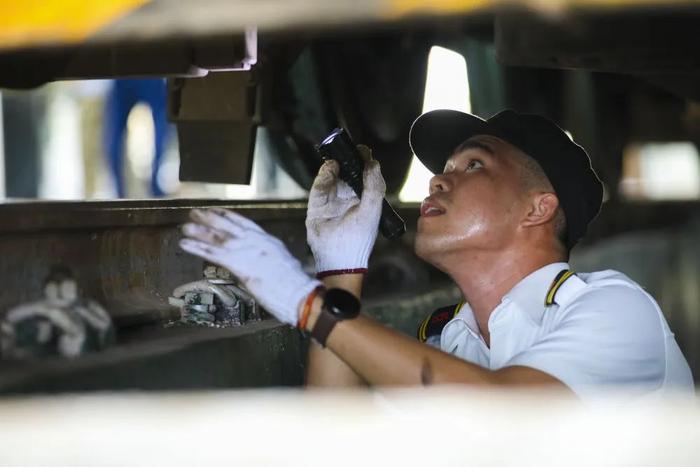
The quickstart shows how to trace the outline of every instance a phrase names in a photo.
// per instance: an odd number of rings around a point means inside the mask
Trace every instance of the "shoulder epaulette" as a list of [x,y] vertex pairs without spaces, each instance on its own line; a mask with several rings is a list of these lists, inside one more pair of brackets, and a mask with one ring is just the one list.
[[554,279],[551,284],[547,294],[545,298],[545,306],[550,306],[555,303],[559,304],[559,300],[555,298],[557,298],[557,294],[564,284],[571,278],[575,279],[577,283],[581,282],[573,271],[569,270],[562,270]]
[[447,306],[438,309],[433,312],[424,319],[418,328],[417,335],[418,339],[422,342],[426,342],[429,337],[433,336],[440,335],[446,324],[456,316],[461,307],[461,303]]

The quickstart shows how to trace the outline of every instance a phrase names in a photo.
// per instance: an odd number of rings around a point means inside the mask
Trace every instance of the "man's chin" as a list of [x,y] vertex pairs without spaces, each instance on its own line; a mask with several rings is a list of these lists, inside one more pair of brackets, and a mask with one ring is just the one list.
[[415,239],[414,250],[415,254],[420,258],[425,261],[431,263],[431,259],[435,253],[435,249],[426,238],[419,234],[417,234]]
[[453,245],[445,241],[446,239],[439,235],[430,235],[425,232],[421,232],[419,229],[415,236],[414,251],[419,258],[440,270],[444,271],[444,260],[451,256],[449,252],[454,251]]

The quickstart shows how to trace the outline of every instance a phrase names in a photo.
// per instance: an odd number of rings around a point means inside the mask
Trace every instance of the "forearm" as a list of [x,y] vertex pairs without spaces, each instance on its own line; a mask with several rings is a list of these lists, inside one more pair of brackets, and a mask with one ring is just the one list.
[[[550,376],[531,368],[515,367],[493,371],[468,362],[419,342],[405,335],[391,329],[364,315],[360,315],[356,319],[340,322],[329,335],[326,351],[330,350],[357,374],[371,385],[391,385],[408,386],[438,384],[458,384],[512,386],[541,385],[549,384],[564,387],[559,381]],[[314,306],[308,327],[312,328],[319,313],[321,300],[317,300]]]
[[[312,340],[309,348],[306,377],[306,385],[312,387],[348,387],[364,385],[365,381],[350,367],[331,350],[323,348]],[[350,292],[359,299],[361,294],[362,283],[364,276],[359,274],[329,276],[322,281],[327,288],[341,288]]]
[[427,385],[435,383],[469,383],[486,384],[491,383],[491,372],[476,365],[473,365],[417,341],[386,327],[367,316],[362,315],[353,320],[339,323],[328,338],[326,351],[330,350],[371,385],[393,385],[404,386]]

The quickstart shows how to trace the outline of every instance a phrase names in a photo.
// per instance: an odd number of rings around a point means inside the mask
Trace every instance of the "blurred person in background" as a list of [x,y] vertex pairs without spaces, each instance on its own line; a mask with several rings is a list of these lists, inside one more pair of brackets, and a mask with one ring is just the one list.
[[192,221],[183,227],[182,249],[230,269],[262,305],[281,321],[308,331],[313,339],[309,354],[307,384],[317,386],[468,384],[479,386],[560,388],[586,399],[613,388],[639,397],[694,390],[691,372],[656,302],[640,286],[621,273],[612,270],[588,273],[574,273],[567,264],[569,253],[600,210],[604,190],[585,151],[552,122],[540,116],[504,111],[487,120],[457,111],[439,110],[426,113],[414,122],[409,139],[416,156],[436,174],[429,183],[429,196],[422,202],[415,243],[416,255],[448,274],[464,294],[462,303],[432,312],[419,327],[417,340],[397,332],[361,313],[360,302],[362,283],[377,233],[385,184],[376,161],[366,163],[361,200],[339,177],[339,165],[331,160],[322,166],[310,192],[306,222],[308,243],[316,260],[317,278],[308,277],[280,240],[264,232],[258,225],[234,212],[218,209],[192,211]]
[[119,79],[113,81],[107,95],[105,106],[105,116],[104,143],[109,165],[115,184],[118,197],[122,198],[126,196],[123,168],[125,138],[129,114],[136,105],[143,102],[149,106],[152,113],[154,128],[154,155],[151,176],[150,189],[153,196],[160,197],[165,194],[158,181],[158,173],[167,139],[168,127],[166,99],[167,98],[166,83],[165,79]]

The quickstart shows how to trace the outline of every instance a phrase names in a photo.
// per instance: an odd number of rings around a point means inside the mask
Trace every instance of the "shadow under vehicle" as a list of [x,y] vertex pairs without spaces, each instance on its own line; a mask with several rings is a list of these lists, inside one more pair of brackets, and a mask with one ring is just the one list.
[[[632,143],[680,141],[700,142],[700,50],[697,46],[700,8],[695,2],[642,1],[460,2],[381,1],[327,2],[304,0],[258,2],[213,0],[186,2],[158,1],[102,2],[79,15],[54,14],[60,28],[38,25],[20,15],[0,39],[0,88],[30,89],[51,81],[113,77],[168,77],[168,114],[177,127],[181,161],[180,180],[243,184],[250,179],[253,150],[264,127],[265,143],[281,166],[302,186],[308,188],[320,162],[313,146],[334,127],[344,125],[356,141],[372,147],[387,180],[389,196],[396,198],[412,160],[406,137],[412,121],[421,111],[430,48],[438,44],[465,55],[473,113],[486,117],[506,107],[548,115],[572,133],[589,152],[606,187],[606,204],[585,242],[574,250],[572,264],[581,269],[619,268],[648,288],[659,301],[695,373],[700,367],[700,253],[696,240],[700,205],[695,201],[629,201],[619,192],[625,149]],[[0,311],[39,298],[46,273],[57,263],[70,268],[84,294],[100,302],[112,317],[116,330],[116,345],[75,359],[48,358],[36,361],[1,361],[0,392],[11,393],[135,388],[162,389],[302,385],[306,340],[300,333],[265,316],[229,327],[165,326],[181,315],[168,299],[177,286],[201,279],[206,265],[177,249],[178,229],[192,207],[224,206],[234,208],[280,237],[305,264],[313,264],[304,240],[304,202],[205,200],[152,200],[95,202],[6,202],[0,205],[0,276],[5,287],[0,297]],[[370,265],[365,307],[380,319],[411,334],[422,317],[437,306],[454,302],[459,295],[448,279],[413,256],[411,244],[418,206],[409,203],[398,206],[410,230],[398,243],[380,239]]]

